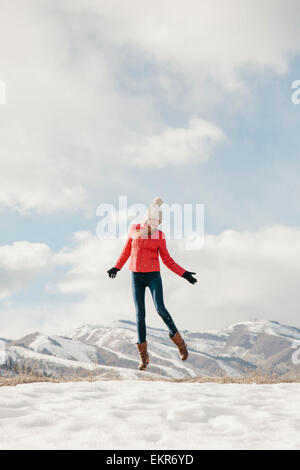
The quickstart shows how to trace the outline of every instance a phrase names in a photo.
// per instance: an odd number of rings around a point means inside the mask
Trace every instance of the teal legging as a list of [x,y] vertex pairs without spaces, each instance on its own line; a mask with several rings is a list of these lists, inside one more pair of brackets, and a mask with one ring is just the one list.
[[174,336],[177,331],[175,324],[164,304],[163,295],[162,279],[161,278],[160,271],[154,271],[150,272],[132,272],[132,288],[134,301],[136,309],[136,318],[138,339],[138,343],[143,343],[146,339],[146,328],[145,317],[146,313],[145,306],[145,292],[147,286],[150,289],[155,307],[158,313],[161,317],[168,328],[170,335]]

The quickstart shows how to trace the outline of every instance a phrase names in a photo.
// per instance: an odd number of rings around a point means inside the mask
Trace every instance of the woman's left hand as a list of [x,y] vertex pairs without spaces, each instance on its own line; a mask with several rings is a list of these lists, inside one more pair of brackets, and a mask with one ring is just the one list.
[[197,281],[197,279],[193,277],[193,274],[197,274],[194,272],[185,271],[182,276],[183,277],[188,280],[189,283],[195,284]]

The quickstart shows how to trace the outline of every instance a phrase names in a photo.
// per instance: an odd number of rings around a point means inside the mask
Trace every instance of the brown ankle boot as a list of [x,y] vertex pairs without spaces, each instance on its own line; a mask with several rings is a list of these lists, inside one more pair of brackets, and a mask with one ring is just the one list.
[[146,368],[148,363],[149,363],[149,356],[147,350],[147,341],[142,342],[144,343],[136,343],[140,356],[140,360],[139,367],[138,365],[139,370],[142,370]]
[[183,360],[183,361],[187,359],[189,354],[185,343],[182,337],[179,332],[178,330],[174,336],[171,336],[170,332],[169,335],[169,336],[171,340],[175,343],[179,350],[181,360]]

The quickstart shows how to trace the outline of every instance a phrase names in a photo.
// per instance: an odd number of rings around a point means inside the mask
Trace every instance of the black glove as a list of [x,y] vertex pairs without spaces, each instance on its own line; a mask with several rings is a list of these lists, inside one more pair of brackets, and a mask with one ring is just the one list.
[[119,270],[120,269],[114,267],[110,269],[106,272],[108,273],[110,278],[115,278],[117,274],[117,273]]
[[186,271],[185,271],[182,276],[183,277],[189,281],[187,282],[193,283],[191,284],[195,284],[197,281],[198,280],[191,275],[195,274],[197,273]]

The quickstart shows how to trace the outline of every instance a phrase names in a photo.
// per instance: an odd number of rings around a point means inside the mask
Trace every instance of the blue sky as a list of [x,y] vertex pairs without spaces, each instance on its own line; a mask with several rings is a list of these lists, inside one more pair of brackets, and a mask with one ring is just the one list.
[[[298,33],[299,7],[295,1],[278,2],[265,21],[261,18],[269,9],[258,2],[244,2],[247,19],[243,24],[243,9],[233,0],[222,14],[218,2],[192,2],[190,12],[178,1],[170,11],[170,0],[164,0],[161,11],[147,3],[147,16],[142,13],[140,2],[127,8],[116,0],[108,6],[103,2],[53,3],[42,6],[33,0],[27,0],[30,8],[17,10],[6,1],[3,11],[1,38],[3,62],[0,68],[0,79],[6,80],[8,103],[0,107],[0,143],[2,150],[0,202],[0,246],[4,255],[22,250],[23,264],[3,263],[1,273],[5,280],[1,299],[3,336],[23,334],[34,329],[68,329],[86,321],[99,323],[118,318],[134,320],[127,267],[114,283],[105,278],[107,269],[113,265],[122,247],[122,241],[105,244],[96,239],[96,207],[103,202],[117,205],[119,195],[127,195],[129,204],[139,202],[147,206],[157,194],[167,203],[203,203],[205,207],[205,232],[208,242],[207,251],[184,255],[179,244],[171,243],[172,253],[188,269],[201,271],[202,286],[190,296],[184,283],[165,270],[166,289],[180,307],[191,311],[189,323],[179,325],[188,329],[219,328],[232,322],[259,316],[297,325],[298,288],[292,290],[284,284],[278,294],[277,305],[285,302],[290,313],[274,308],[270,299],[265,305],[260,299],[260,285],[255,284],[255,269],[265,272],[266,289],[277,288],[277,278],[268,276],[274,262],[285,273],[290,285],[295,283],[295,256],[279,254],[278,246],[287,243],[298,249],[299,209],[299,128],[300,106],[291,103],[292,82],[300,77],[300,53]],[[182,153],[175,147],[174,160],[170,155],[166,133],[170,129],[175,143],[183,131],[190,129],[192,116],[204,121],[204,137],[197,128],[200,146],[214,128],[208,144],[202,150]],[[249,256],[252,261],[261,251],[259,243],[273,246],[274,252],[264,263],[238,274],[244,281],[231,300],[226,297],[225,278],[235,285],[236,268]],[[215,253],[227,230],[233,241],[220,252],[229,262],[221,267]],[[224,301],[217,305],[214,299],[218,294],[206,274],[211,270],[216,273]],[[237,234],[245,240],[243,253],[233,250]],[[161,326],[152,311],[148,324]],[[38,266],[33,269],[30,256],[40,256]],[[188,133],[181,143],[189,150]],[[258,243],[247,246],[249,234]],[[13,314],[16,320],[7,327],[7,321]],[[151,158],[151,148],[159,148],[158,152]],[[284,227],[278,239],[276,228]],[[204,315],[197,318],[198,305]],[[24,240],[29,245],[13,245]],[[250,277],[251,290],[245,289]],[[217,139],[218,130],[225,136]],[[120,299],[111,305],[110,298]],[[14,286],[14,272],[18,280]]]

